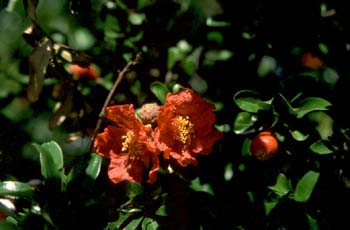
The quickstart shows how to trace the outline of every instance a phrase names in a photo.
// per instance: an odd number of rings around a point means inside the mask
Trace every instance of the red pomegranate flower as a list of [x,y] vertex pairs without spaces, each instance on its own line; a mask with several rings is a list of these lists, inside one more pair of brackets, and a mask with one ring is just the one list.
[[186,88],[176,94],[168,93],[165,104],[161,107],[157,122],[158,125],[154,132],[154,137],[160,150],[163,151],[164,157],[166,159],[173,158],[180,166],[195,165],[198,163],[196,155],[201,154],[205,155],[211,153],[213,145],[223,134],[212,127],[216,120],[213,111],[215,107],[214,105],[202,99],[202,97],[190,89]]
[[155,146],[151,138],[151,128],[142,124],[136,117],[133,105],[114,105],[116,106],[111,106],[106,109],[106,117],[115,123],[115,126],[110,125],[105,128],[103,133],[98,134],[94,143],[94,147],[97,153],[102,156],[110,159],[108,171],[108,175],[111,181],[116,184],[123,181],[129,181],[141,183],[144,179],[144,176],[148,174],[147,183],[154,183],[157,178],[157,172],[159,169],[158,151]]

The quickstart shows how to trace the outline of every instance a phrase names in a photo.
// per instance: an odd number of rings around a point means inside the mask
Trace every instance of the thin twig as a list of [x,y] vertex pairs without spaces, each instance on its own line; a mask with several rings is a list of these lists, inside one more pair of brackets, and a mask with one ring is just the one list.
[[91,148],[90,148],[92,151],[93,144],[97,135],[98,132],[101,127],[103,121],[105,117],[105,113],[106,109],[110,103],[115,92],[118,86],[126,74],[130,69],[131,66],[137,64],[139,59],[140,59],[140,53],[138,53],[133,61],[129,61],[122,70],[122,71],[119,72],[118,76],[111,89],[107,97],[101,110],[99,114],[99,117],[96,125],[94,131],[92,139]]

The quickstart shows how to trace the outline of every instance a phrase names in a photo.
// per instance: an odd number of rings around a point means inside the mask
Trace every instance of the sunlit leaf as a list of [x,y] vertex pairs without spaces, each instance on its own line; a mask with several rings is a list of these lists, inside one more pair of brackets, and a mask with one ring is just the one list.
[[63,163],[62,162],[63,157],[62,152],[60,148],[56,142],[52,141],[48,142],[43,144],[44,145],[39,145],[35,143],[33,143],[34,147],[36,148],[40,155],[41,172],[42,176],[46,179],[59,179],[59,181],[62,177],[62,167]]
[[277,177],[276,184],[272,186],[267,187],[272,190],[278,194],[279,196],[283,196],[287,194],[291,191],[292,188],[290,182],[286,177],[284,174],[280,173]]
[[234,101],[239,108],[247,112],[255,113],[259,111],[260,110],[269,110],[271,107],[271,105],[273,98],[267,101],[260,100],[260,99],[256,97],[258,95],[253,91],[245,90],[241,90],[234,95]]
[[307,115],[310,120],[316,124],[316,130],[319,132],[320,136],[323,140],[327,140],[333,133],[333,126],[334,122],[333,118],[326,113],[322,111],[317,111],[310,113]]
[[197,177],[196,179],[192,180],[189,186],[189,187],[195,191],[201,192],[205,192],[209,194],[214,195],[214,191],[211,185],[207,183],[201,183],[199,178]]
[[302,141],[306,140],[309,136],[308,134],[304,134],[298,130],[294,130],[289,132],[291,133],[291,134],[294,139],[298,141]]
[[276,59],[270,56],[263,56],[261,59],[257,69],[257,73],[259,77],[264,77],[274,71],[277,67],[277,63]]
[[257,113],[259,110],[266,110],[270,109],[271,106],[269,102],[266,102],[262,101],[259,99],[251,97],[247,97],[243,98],[239,98],[235,100],[236,103],[239,108],[247,112]]
[[298,202],[307,202],[311,195],[317,182],[319,177],[319,173],[314,171],[308,171],[300,180],[297,184],[295,189],[294,196],[294,200]]
[[145,14],[135,13],[131,13],[130,15],[129,13],[129,18],[128,18],[131,24],[136,25],[141,25],[146,18],[146,15]]
[[142,216],[140,217],[139,217],[130,221],[123,229],[126,230],[137,230],[142,221],[144,217]]
[[294,111],[296,115],[298,118],[302,118],[305,115],[313,111],[327,110],[330,105],[331,107],[331,103],[328,101],[322,98],[318,97],[309,97],[307,98],[306,98],[300,102],[300,106],[298,108],[294,108]]
[[1,197],[8,196],[12,196],[20,198],[32,198],[33,194],[33,189],[29,184],[21,182],[15,181],[2,181],[4,182],[0,182],[0,195]]
[[265,213],[267,217],[269,214],[275,207],[278,203],[278,200],[269,201],[265,200],[264,199],[264,203]]
[[126,190],[128,194],[127,194],[130,199],[132,199],[137,196],[142,194],[144,191],[144,190],[143,186],[138,183],[130,182],[126,184]]
[[155,230],[159,229],[159,225],[156,220],[152,219],[148,217],[145,217],[142,222],[142,229],[145,230]]
[[158,81],[154,81],[150,86],[150,88],[153,93],[161,103],[162,104],[166,103],[165,102],[166,96],[169,91],[167,86],[164,84]]
[[166,205],[162,205],[156,210],[155,214],[159,216],[168,216],[167,210],[167,206]]
[[64,165],[63,158],[63,154],[60,146],[55,141],[52,141],[44,143],[41,146],[42,149],[47,152],[51,155],[55,165],[58,170],[62,170],[63,168],[63,163]]
[[232,163],[227,163],[229,164],[226,164],[224,171],[224,177],[225,181],[230,181],[232,178],[234,174],[233,166]]
[[167,67],[168,70],[172,69],[179,60],[181,60],[184,55],[179,48],[175,47],[170,47],[168,50]]
[[87,167],[85,171],[88,176],[93,179],[93,180],[97,178],[100,172],[102,161],[102,157],[99,155],[95,153],[92,153]]
[[306,214],[308,220],[309,228],[311,230],[320,230],[320,229],[317,219],[316,219],[312,217],[308,214]]
[[314,142],[314,143],[309,146],[311,147],[309,147],[312,152],[322,155],[325,154],[329,154],[334,152],[326,146],[322,140],[318,140],[320,141]]
[[115,222],[108,223],[107,228],[106,226],[106,230],[115,230],[122,229],[121,227],[123,226],[124,222],[126,222],[132,214],[133,213],[127,213],[123,214],[121,212],[118,218]]
[[329,67],[325,68],[322,74],[323,81],[330,85],[331,87],[335,85],[338,81],[340,77],[336,70]]
[[253,114],[246,112],[241,112],[239,113],[238,113],[234,121],[233,128],[234,132],[237,134],[242,134],[246,132],[254,125],[257,120],[257,116]]

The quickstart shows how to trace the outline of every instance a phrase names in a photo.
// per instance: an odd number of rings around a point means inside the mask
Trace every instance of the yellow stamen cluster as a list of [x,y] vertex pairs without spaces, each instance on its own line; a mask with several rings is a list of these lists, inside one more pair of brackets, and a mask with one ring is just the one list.
[[191,135],[195,134],[194,133],[194,127],[193,123],[191,123],[188,116],[182,117],[184,116],[178,116],[176,120],[176,121],[173,122],[173,125],[176,127],[177,131],[175,135],[175,139],[179,141],[184,144],[189,144],[191,140]]
[[123,140],[122,147],[121,151],[123,152],[127,152],[129,149],[130,145],[133,140],[134,136],[134,134],[132,130],[130,130],[125,134],[127,135],[123,135],[122,138]]

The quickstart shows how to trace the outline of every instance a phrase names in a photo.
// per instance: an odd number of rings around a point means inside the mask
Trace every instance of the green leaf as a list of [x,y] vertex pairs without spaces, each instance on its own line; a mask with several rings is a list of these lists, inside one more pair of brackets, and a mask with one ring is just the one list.
[[159,227],[159,225],[156,220],[152,219],[148,217],[145,217],[143,220],[142,225],[142,229],[145,230],[157,230]]
[[166,205],[162,205],[156,210],[155,214],[159,216],[168,216],[167,210],[167,206]]
[[319,97],[308,97],[301,101],[300,106],[301,107],[295,108],[293,110],[298,118],[302,118],[305,115],[313,111],[327,110],[328,109],[327,107],[331,105],[331,103],[324,99]]
[[54,141],[50,141],[42,144],[41,147],[51,155],[55,165],[58,170],[62,170],[64,165],[63,158],[63,154],[61,148],[58,144],[58,143]]
[[319,177],[319,173],[311,170],[305,174],[297,184],[296,187],[294,195],[294,200],[298,202],[304,202],[308,201],[309,198],[312,193],[315,186],[317,182]]
[[306,140],[309,136],[310,135],[306,135],[297,130],[293,130],[295,131],[290,131],[291,134],[294,139],[298,141],[302,141]]
[[239,108],[247,112],[257,113],[259,110],[266,110],[270,109],[271,105],[269,104],[271,103],[265,102],[256,98],[250,97],[246,97],[244,98],[240,98],[235,100],[235,102]]
[[0,196],[12,196],[26,198],[31,199],[33,196],[33,189],[29,184],[21,182],[13,181],[2,181],[4,182],[0,182]]
[[3,230],[20,230],[20,228],[19,228],[15,225],[9,222],[4,220],[0,220],[0,229]]
[[201,183],[200,179],[197,176],[197,178],[191,181],[189,187],[195,191],[201,192],[205,192],[214,196],[214,191],[211,185],[207,183]]
[[253,114],[246,112],[239,112],[236,117],[233,125],[233,129],[236,134],[243,134],[247,131],[254,125],[257,120],[257,116],[254,114]]
[[126,190],[128,194],[127,194],[130,199],[131,199],[137,196],[142,194],[144,191],[144,190],[143,186],[137,183],[133,182],[128,182],[126,185]]
[[133,213],[127,213],[125,214],[120,214],[118,218],[115,222],[111,222],[107,224],[106,230],[117,230],[121,229],[121,228],[124,223],[125,222],[129,219],[132,214]]
[[280,173],[277,177],[276,184],[272,186],[267,187],[272,190],[278,194],[279,196],[283,196],[287,194],[291,191],[292,188],[290,182],[286,177],[284,174]]
[[130,23],[134,25],[140,25],[145,21],[146,17],[146,15],[142,13],[136,13],[134,12],[129,14],[129,18],[128,18]]
[[167,93],[169,92],[168,87],[164,84],[158,81],[154,81],[150,86],[150,89],[160,102],[163,104],[165,103]]
[[35,148],[36,148],[40,155],[41,172],[42,176],[46,179],[61,179],[63,175],[62,174],[62,170],[61,172],[63,165],[63,157],[62,152],[60,148],[56,142],[52,141],[51,141],[40,145],[39,145],[35,143],[33,144]]
[[187,75],[188,74],[189,76],[193,76],[195,72],[197,67],[196,66],[196,62],[195,58],[191,55],[190,55],[186,57],[181,61],[181,66]]
[[277,63],[276,59],[270,56],[264,56],[262,57],[257,69],[257,75],[260,77],[264,77],[271,73],[272,72],[277,68]]
[[97,178],[100,172],[102,161],[102,157],[99,155],[95,153],[92,153],[90,159],[88,163],[88,165],[85,171],[87,175],[91,177],[93,180]]
[[312,152],[322,155],[325,154],[329,154],[334,152],[328,148],[324,143],[322,140],[320,140],[310,145],[310,147],[309,147]]
[[169,70],[170,70],[174,67],[176,63],[184,57],[184,53],[177,47],[170,47],[168,50],[167,68]]
[[247,90],[241,90],[234,95],[234,101],[239,108],[247,112],[257,113],[260,110],[269,110],[271,107],[271,105],[273,98],[267,101],[263,101],[257,98],[257,93],[253,91]]
[[269,201],[265,200],[264,201],[265,215],[268,216],[269,214],[278,203],[278,200]]
[[138,227],[141,223],[144,217],[142,215],[141,217],[134,219],[127,224],[128,225],[123,228],[125,230],[134,230],[138,229]]

